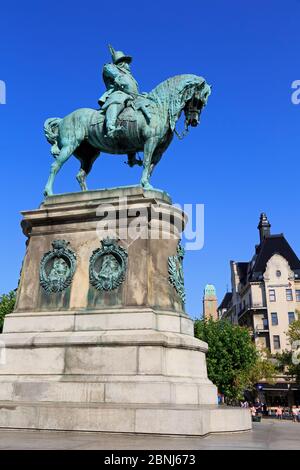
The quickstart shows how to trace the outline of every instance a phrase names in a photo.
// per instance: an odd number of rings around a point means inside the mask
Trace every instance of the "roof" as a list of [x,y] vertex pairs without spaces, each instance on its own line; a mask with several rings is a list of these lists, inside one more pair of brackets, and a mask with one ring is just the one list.
[[223,309],[228,308],[229,305],[232,299],[232,292],[227,292],[224,297],[220,305],[219,305],[218,309]]
[[246,285],[247,279],[248,268],[250,263],[248,262],[238,262],[236,263],[238,275],[241,283]]
[[[283,234],[279,234],[275,235],[269,235],[268,237],[264,238],[258,248],[256,257],[254,259],[254,265],[251,271],[249,280],[253,280],[264,273],[268,261],[274,254],[278,254],[284,257],[288,262],[292,270],[296,273],[300,274],[300,261],[299,259],[285,238]],[[238,264],[244,264],[243,262]]]
[[207,284],[205,287],[204,292],[204,298],[211,297],[216,297],[216,290],[215,286],[211,284]]

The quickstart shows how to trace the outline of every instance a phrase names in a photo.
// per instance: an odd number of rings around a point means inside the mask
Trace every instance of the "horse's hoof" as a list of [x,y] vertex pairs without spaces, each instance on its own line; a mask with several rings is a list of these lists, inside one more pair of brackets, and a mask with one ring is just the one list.
[[45,189],[43,194],[45,198],[46,197],[51,196],[54,194],[52,192],[46,189]]
[[141,182],[141,184],[144,190],[152,190],[153,188],[153,186],[148,182],[145,183]]

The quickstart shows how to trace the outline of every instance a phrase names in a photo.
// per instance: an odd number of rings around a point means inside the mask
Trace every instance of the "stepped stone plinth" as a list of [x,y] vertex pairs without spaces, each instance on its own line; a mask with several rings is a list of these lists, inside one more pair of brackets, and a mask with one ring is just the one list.
[[[214,432],[243,431],[251,428],[250,411],[217,406],[217,389],[207,377],[206,358],[207,344],[194,337],[192,321],[185,312],[181,265],[183,255],[177,242],[186,222],[185,213],[173,206],[168,194],[155,190],[144,191],[141,187],[128,187],[53,196],[46,198],[39,209],[23,212],[22,227],[28,241],[21,274],[15,311],[6,317],[1,341],[5,344],[6,362],[0,366],[0,427],[13,428],[171,434],[176,435],[203,435]],[[115,221],[107,237],[105,230],[107,221]],[[133,228],[139,226],[140,237]]]

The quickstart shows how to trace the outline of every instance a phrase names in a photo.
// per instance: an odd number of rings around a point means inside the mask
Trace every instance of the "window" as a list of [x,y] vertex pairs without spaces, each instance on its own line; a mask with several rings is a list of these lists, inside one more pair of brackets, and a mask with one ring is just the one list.
[[276,297],[275,290],[273,289],[269,289],[269,298],[270,302],[274,302],[276,301]]
[[271,315],[271,319],[273,327],[274,326],[278,325],[278,316],[276,312],[272,312]]
[[291,301],[293,300],[293,296],[292,289],[286,289],[286,299],[287,301]]
[[268,330],[269,326],[268,324],[268,320],[269,319],[265,318],[263,320],[263,326],[264,330]]
[[288,321],[290,325],[293,321],[295,321],[295,313],[293,312],[288,312]]
[[300,290],[296,290],[296,301],[299,302],[300,302]]
[[282,271],[278,270],[276,271],[276,275],[278,278],[281,277],[281,272]]
[[274,335],[273,338],[274,349],[280,349],[280,336],[278,335]]

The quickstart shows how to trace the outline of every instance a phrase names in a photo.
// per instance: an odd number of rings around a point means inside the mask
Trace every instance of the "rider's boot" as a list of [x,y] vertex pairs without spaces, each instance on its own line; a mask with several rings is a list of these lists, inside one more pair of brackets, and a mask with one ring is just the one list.
[[150,123],[151,119],[151,114],[150,112],[145,105],[141,105],[139,108],[143,113],[146,119],[148,124]]
[[143,162],[141,158],[139,156],[138,160],[136,157],[136,153],[134,152],[130,153],[128,153],[128,161],[124,163],[126,163],[131,167],[136,166],[134,165],[143,166]]
[[120,105],[118,104],[111,104],[108,108],[106,112],[106,124],[107,132],[106,136],[110,138],[111,138],[115,137],[115,133],[120,130],[122,130],[122,127],[116,127],[116,123],[118,115],[120,111]]

